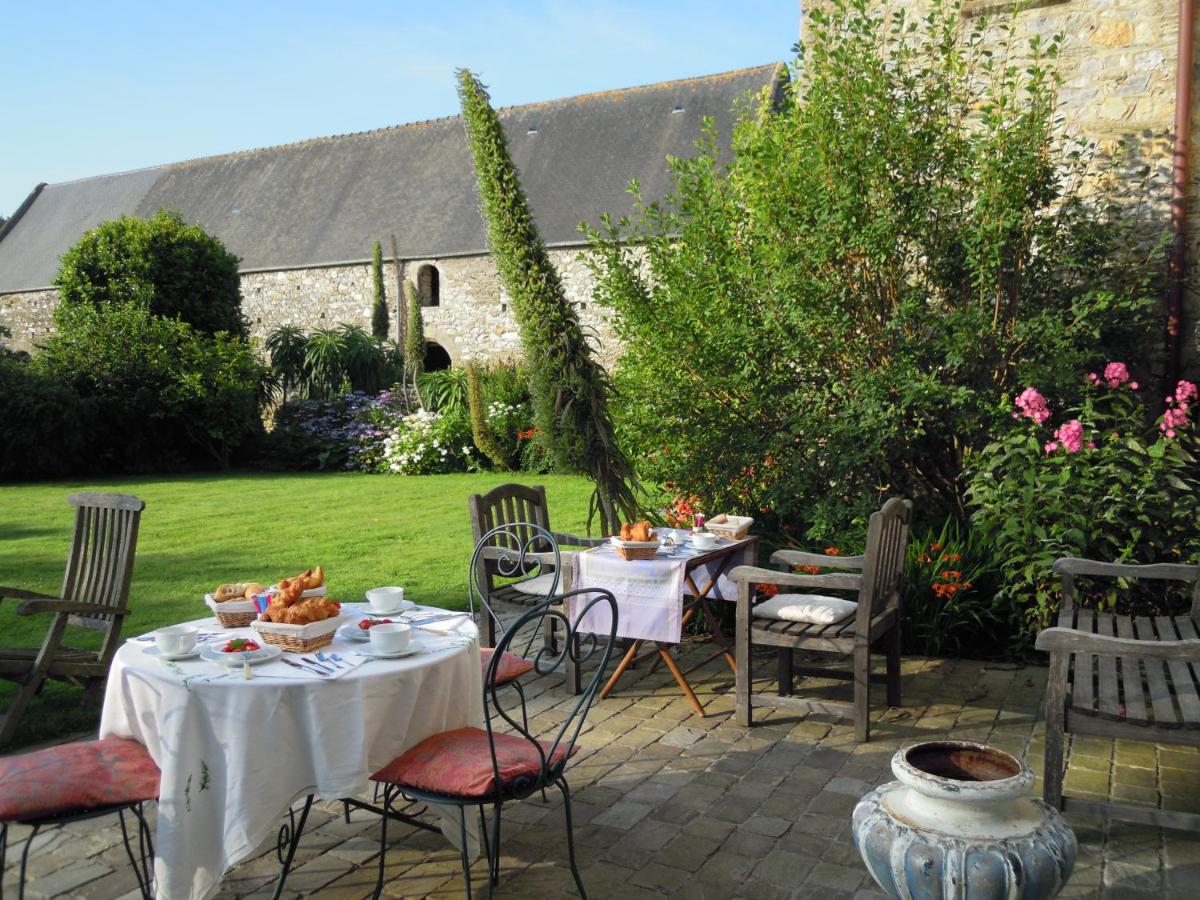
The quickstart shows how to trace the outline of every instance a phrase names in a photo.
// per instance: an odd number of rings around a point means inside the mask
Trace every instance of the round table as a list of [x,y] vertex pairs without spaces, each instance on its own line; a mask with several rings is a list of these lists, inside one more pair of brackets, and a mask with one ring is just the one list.
[[[206,898],[217,891],[225,871],[248,856],[279,828],[279,822],[296,800],[312,795],[327,799],[353,797],[368,787],[368,775],[425,738],[444,730],[483,723],[481,665],[475,627],[467,617],[418,631],[427,649],[401,660],[368,660],[329,679],[271,664],[254,667],[255,678],[245,681],[241,667],[228,668],[198,659],[166,663],[150,649],[154,644],[132,639],[116,653],[107,685],[99,736],[131,737],[143,743],[162,771],[155,848],[156,893],[159,898]],[[326,649],[358,663],[359,644],[337,635]],[[250,629],[223,629],[211,618],[188,623],[230,637],[252,637]],[[341,619],[357,623],[364,608],[346,604]],[[449,830],[457,839],[457,813]]]

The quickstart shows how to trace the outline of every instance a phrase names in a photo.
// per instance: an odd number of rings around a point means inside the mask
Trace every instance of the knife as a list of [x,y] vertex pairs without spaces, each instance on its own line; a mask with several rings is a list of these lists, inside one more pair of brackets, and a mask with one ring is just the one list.
[[427,617],[420,619],[411,619],[407,622],[410,626],[417,627],[428,624],[462,617],[468,617],[469,613],[463,612],[457,613],[441,614]]
[[305,665],[289,659],[281,659],[282,662],[295,668],[312,672],[323,678],[328,676],[328,672]]
[[308,657],[301,657],[301,661],[314,667],[333,675],[336,670],[333,666],[320,663],[313,659]]

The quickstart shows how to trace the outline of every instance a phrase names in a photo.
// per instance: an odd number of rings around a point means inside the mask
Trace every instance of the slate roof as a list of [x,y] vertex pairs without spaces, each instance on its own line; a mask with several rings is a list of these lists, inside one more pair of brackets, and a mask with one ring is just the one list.
[[[165,207],[180,210],[185,218],[214,233],[240,258],[242,271],[279,269],[368,260],[372,242],[379,238],[390,256],[389,236],[395,233],[401,256],[407,259],[485,253],[487,246],[461,117],[448,118],[217,156],[135,171],[39,187],[0,235],[0,294],[47,287],[58,269],[58,257],[89,228],[126,213],[146,217]],[[544,240],[550,245],[579,243],[578,222],[595,222],[603,211],[620,215],[632,209],[627,184],[637,177],[647,198],[661,197],[668,188],[667,156],[693,156],[703,116],[714,117],[721,140],[727,144],[737,104],[753,92],[779,88],[788,75],[779,63],[737,71],[505,108],[499,112]]]

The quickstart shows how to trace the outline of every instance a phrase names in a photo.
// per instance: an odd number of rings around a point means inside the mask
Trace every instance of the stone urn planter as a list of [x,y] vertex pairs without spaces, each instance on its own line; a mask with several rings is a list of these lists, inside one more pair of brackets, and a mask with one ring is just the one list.
[[1028,795],[1035,775],[1027,764],[1011,755],[976,742],[940,741],[918,744],[898,751],[892,759],[892,771],[899,780],[882,786],[862,797],[853,814],[853,838],[873,878],[890,897],[956,900],[1045,900],[1058,894],[1072,872],[1077,850],[1076,837],[1055,809]]

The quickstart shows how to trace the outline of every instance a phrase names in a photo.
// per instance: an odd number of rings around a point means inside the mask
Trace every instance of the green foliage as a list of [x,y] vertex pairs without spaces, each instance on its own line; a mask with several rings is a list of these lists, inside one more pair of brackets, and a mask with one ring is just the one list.
[[993,658],[1006,655],[1013,632],[1012,610],[999,592],[999,575],[991,558],[991,548],[976,532],[965,528],[953,519],[947,519],[938,530],[931,529],[913,536],[907,553],[903,606],[903,646],[905,654],[978,658]]
[[156,315],[137,301],[100,306],[62,304],[55,313],[56,330],[34,362],[35,369],[68,387],[92,409],[91,456],[96,470],[152,470],[176,467],[207,459],[228,467],[235,451],[249,444],[261,434],[260,410],[270,383],[270,375],[246,340],[222,332],[210,337],[179,320]]
[[372,315],[372,336],[379,341],[385,341],[388,337],[390,320],[384,284],[381,242],[377,241],[373,245],[372,268],[373,298]]
[[0,480],[8,480],[62,477],[86,470],[92,448],[93,410],[66,386],[13,356],[0,353]]
[[407,325],[405,335],[405,348],[404,355],[406,371],[413,380],[423,372],[425,352],[425,342],[419,293],[412,282],[406,282],[407,302]]
[[468,383],[466,369],[447,369],[418,375],[418,382],[425,407],[431,411],[459,415],[469,415]]
[[180,319],[202,332],[212,334],[222,331],[245,338],[248,329],[242,315],[237,257],[229,253],[221,242],[198,226],[185,224],[178,213],[161,210],[149,220],[128,216],[104,223],[89,231],[61,257],[61,268],[54,281],[65,306],[88,305],[97,307],[135,303],[158,315]]
[[347,391],[375,393],[397,379],[402,364],[396,345],[376,340],[358,325],[343,324],[337,328],[318,329],[306,336],[296,325],[278,326],[267,338],[265,343],[283,402],[290,397],[327,400]]
[[[1007,423],[987,446],[969,455],[969,497],[974,525],[993,548],[1004,577],[1003,597],[1018,613],[1022,636],[1029,641],[1053,620],[1058,607],[1060,583],[1050,566],[1061,556],[1083,556],[1104,561],[1136,563],[1178,562],[1195,563],[1200,557],[1200,475],[1196,461],[1200,443],[1193,425],[1180,426],[1171,438],[1154,422],[1140,395],[1126,384],[1111,388],[1103,383],[1086,387],[1079,402],[1053,405],[1061,412],[1041,424],[1025,414],[1011,420],[1011,400],[999,411],[998,420]],[[1161,615],[1169,609],[1171,596],[1111,581],[1085,597],[1089,605],[1112,609],[1123,602],[1122,610]],[[1063,429],[1076,420],[1082,430],[1070,437],[1080,449],[1064,446]],[[1130,589],[1123,599],[1118,589]]]
[[605,370],[593,359],[591,347],[540,236],[508,150],[505,134],[487,93],[473,74],[464,69],[458,72],[459,91],[490,248],[506,292],[512,300],[530,373],[536,420],[562,469],[587,474],[596,485],[595,511],[599,513],[601,528],[609,534],[622,517],[631,518],[638,510],[634,469],[617,442],[609,409],[610,384]]
[[1064,135],[1056,110],[1055,60],[1062,37],[1016,42],[1007,19],[996,46],[992,22],[960,19],[957,7],[935,0],[924,19],[862,0],[834,0],[805,15],[809,38],[781,108],[773,111],[762,96],[748,105],[733,135],[734,160],[720,160],[711,131],[694,159],[671,161],[675,189],[664,203],[644,204],[634,221],[605,221],[593,232],[598,301],[616,310],[615,327],[626,348],[616,374],[621,443],[639,449],[639,475],[700,496],[707,510],[765,510],[761,517],[815,539],[836,537],[893,493],[910,496],[926,522],[964,516],[963,454],[986,443],[999,398],[1024,381],[1075,389],[1078,368],[1099,353],[1130,358],[1130,348],[1149,346],[1159,255],[1130,233],[1143,225],[1136,205],[1112,216],[1108,181],[1086,202],[1077,192],[1084,174],[1103,175],[1091,149]]
[[507,455],[492,433],[488,420],[487,410],[483,395],[482,381],[476,364],[471,360],[466,367],[468,405],[472,436],[476,447],[496,468],[503,469],[508,467]]
[[478,470],[480,461],[474,454],[471,444],[471,425],[466,410],[461,408],[445,412],[434,412],[422,409],[404,417],[385,446],[380,470],[405,475],[423,475]]

